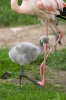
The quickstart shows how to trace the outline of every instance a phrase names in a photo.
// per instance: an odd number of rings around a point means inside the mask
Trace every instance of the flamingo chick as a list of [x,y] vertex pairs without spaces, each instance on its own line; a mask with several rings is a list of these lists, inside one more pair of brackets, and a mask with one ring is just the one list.
[[36,59],[40,54],[44,52],[43,42],[44,43],[48,43],[48,39],[49,40],[47,36],[42,36],[41,38],[40,36],[39,43],[39,47],[38,47],[31,43],[27,42],[22,42],[19,44],[18,44],[12,48],[9,52],[9,56],[12,61],[16,63],[20,64],[21,68],[20,69],[20,75],[19,73],[20,80],[19,85],[21,88],[21,80],[23,72],[23,68],[25,64],[28,64],[35,60],[36,60]]

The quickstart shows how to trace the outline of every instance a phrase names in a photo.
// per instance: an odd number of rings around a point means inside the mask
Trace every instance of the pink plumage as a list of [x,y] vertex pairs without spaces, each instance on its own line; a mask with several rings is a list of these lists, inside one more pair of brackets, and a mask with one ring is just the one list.
[[63,4],[63,0],[47,0],[49,1],[45,0],[42,0],[37,2],[38,6],[42,8],[47,10],[54,11],[58,9],[62,10],[64,6]]

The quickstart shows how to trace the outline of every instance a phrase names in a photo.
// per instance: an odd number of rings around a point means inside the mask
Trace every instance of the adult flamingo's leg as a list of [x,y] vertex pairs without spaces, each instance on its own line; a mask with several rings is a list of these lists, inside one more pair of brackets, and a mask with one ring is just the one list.
[[38,82],[40,85],[44,85],[45,81],[44,72],[45,72],[46,60],[45,61],[46,57],[45,59],[47,52],[47,44],[44,44],[44,52],[45,50],[44,60],[40,66],[40,74],[42,77],[42,81]]
[[55,47],[59,41],[61,38],[62,40],[63,34],[62,33],[53,21],[52,22],[53,24],[57,30],[59,34],[59,37],[53,46],[50,50],[48,54],[46,56],[46,61],[48,57]]
[[[46,65],[46,58],[48,46],[48,43],[45,43],[44,46],[44,60],[40,66],[40,74],[42,77],[42,81],[37,83],[41,84],[39,85],[44,85],[45,81],[44,73]],[[46,36],[48,36],[48,22],[46,22]]]
[[[46,61],[50,54],[53,50],[59,41],[63,36],[62,32],[60,31],[58,27],[57,27],[53,21],[52,22],[53,24],[57,30],[59,34],[59,38],[58,39],[50,50],[48,54],[47,53],[47,47],[44,47],[45,55],[44,60],[41,65],[40,68],[41,66],[40,73],[41,71],[41,75],[43,75],[42,80],[41,82],[37,82],[41,85],[44,85],[45,81],[44,76],[44,70],[46,65]],[[44,45],[47,46],[47,44]]]
[[53,21],[52,22],[53,26],[54,25],[58,32],[59,33],[59,37],[53,46],[50,50],[46,57],[46,60],[50,54],[53,50],[59,41],[61,38],[62,40],[63,35],[61,31],[60,29],[59,31],[59,29]]
[[59,41],[60,40],[62,39],[63,35],[61,31],[56,25],[54,22],[55,21],[51,21],[53,25],[54,25],[57,30],[59,34],[59,37],[53,46],[50,50],[48,54],[46,56],[46,61],[48,57],[55,47]]

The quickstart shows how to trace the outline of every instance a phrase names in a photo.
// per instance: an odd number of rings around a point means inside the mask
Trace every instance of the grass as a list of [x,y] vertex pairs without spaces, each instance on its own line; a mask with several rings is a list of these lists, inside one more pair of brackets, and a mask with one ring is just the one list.
[[[25,15],[20,15],[16,13],[11,10],[10,1],[10,0],[5,1],[3,0],[1,1],[0,2],[0,14],[1,12],[0,17],[0,26],[13,26],[24,25],[33,24],[37,24],[38,22],[37,18],[33,16]],[[19,5],[22,1],[22,0],[17,0],[19,1]]]
[[[24,25],[37,24],[39,23],[37,17],[33,16],[25,15],[20,15],[12,11],[11,8],[10,1],[12,0],[6,0],[8,1],[1,0],[0,3],[0,14],[1,12],[0,17],[0,26],[13,26]],[[21,4],[22,0],[18,0],[19,2],[19,6]],[[65,1],[66,1],[66,0],[63,0]]]
[[65,62],[66,56],[66,49],[63,49],[59,51],[58,52],[55,56],[54,53],[51,54],[47,62],[48,66],[52,66],[52,68],[54,68],[62,70],[66,70],[66,60]]
[[8,99],[13,100],[22,100],[20,99],[25,100],[65,100],[66,98],[66,93],[61,91],[61,87],[60,89],[60,93],[58,90],[58,88],[53,86],[49,84],[46,85],[42,88],[37,87],[34,85],[33,84],[29,85],[25,86],[27,85],[23,85],[22,89],[20,89],[16,86],[12,84],[8,84],[4,83],[6,84],[0,84],[0,100],[10,100]]

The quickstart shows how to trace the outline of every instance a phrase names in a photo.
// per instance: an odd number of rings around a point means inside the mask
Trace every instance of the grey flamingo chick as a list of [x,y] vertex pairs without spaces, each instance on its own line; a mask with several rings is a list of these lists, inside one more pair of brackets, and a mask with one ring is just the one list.
[[43,42],[44,43],[48,43],[48,37],[47,36],[43,36],[41,37],[40,38],[39,42],[40,46],[38,47],[31,43],[27,42],[22,42],[19,44],[18,44],[12,48],[9,52],[9,56],[12,61],[16,63],[20,64],[21,67],[19,76],[20,78],[20,80],[19,85],[21,89],[21,80],[23,73],[23,68],[25,64],[28,64],[35,60],[36,60],[36,59],[40,54],[44,52]]

